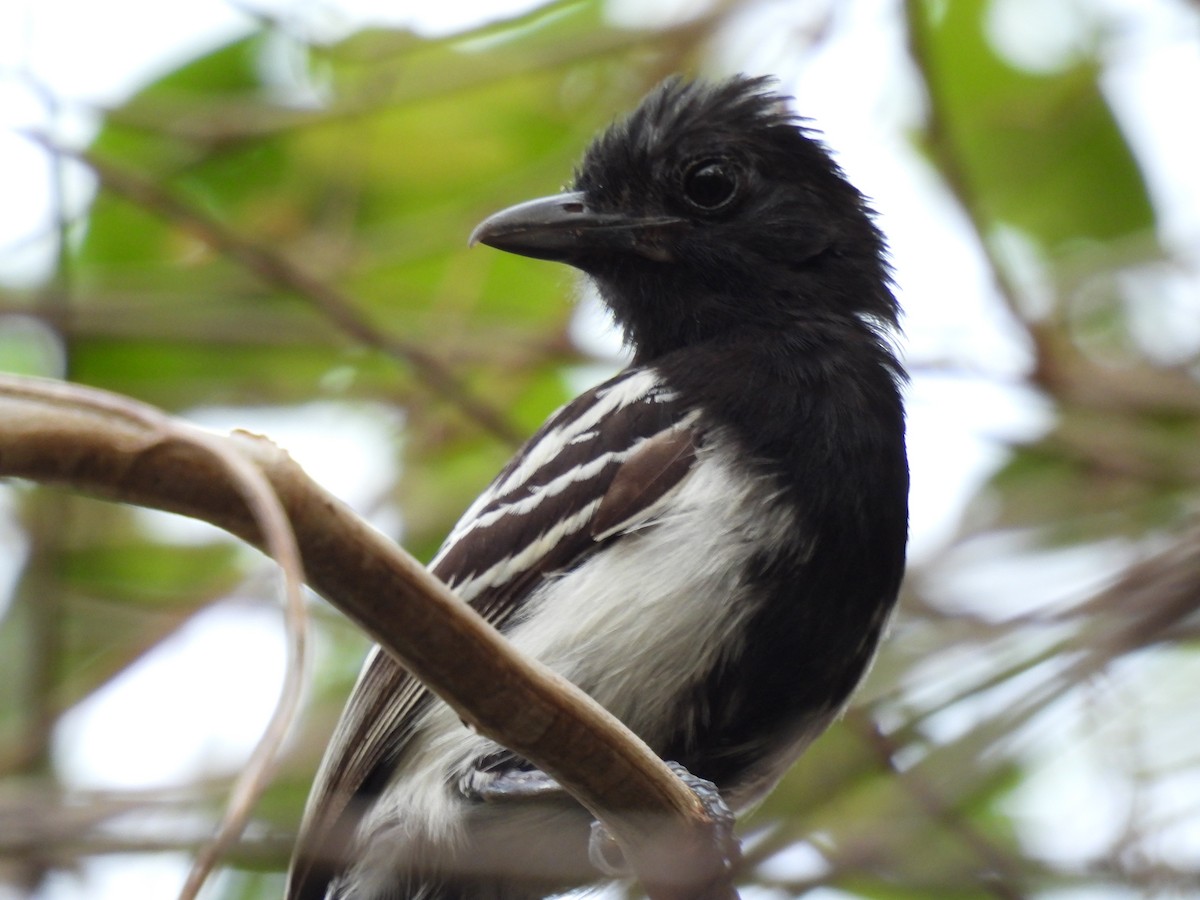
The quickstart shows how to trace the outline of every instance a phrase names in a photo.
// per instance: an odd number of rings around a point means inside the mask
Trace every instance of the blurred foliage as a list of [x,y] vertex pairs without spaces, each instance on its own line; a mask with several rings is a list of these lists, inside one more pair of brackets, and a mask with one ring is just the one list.
[[[1145,176],[1101,89],[1119,32],[1089,25],[1063,65],[1033,72],[1008,59],[991,37],[997,2],[910,0],[894,28],[926,93],[926,112],[913,138],[964,211],[997,284],[997,300],[1032,351],[1022,383],[1051,404],[1052,420],[1039,436],[1006,447],[1005,462],[974,498],[955,536],[913,565],[894,633],[856,704],[747,824],[747,880],[782,898],[821,888],[851,897],[1200,896],[1200,739],[1192,706],[1200,561],[1195,513],[1200,481],[1200,390],[1197,346],[1159,340],[1168,279],[1190,277],[1185,305],[1200,320],[1195,264],[1160,246]],[[78,379],[185,413],[199,406],[299,409],[317,399],[359,411],[402,410],[401,440],[383,449],[395,474],[362,511],[426,558],[515,444],[575,390],[583,355],[570,336],[572,279],[559,268],[464,247],[472,226],[493,209],[558,189],[590,135],[667,72],[708,70],[765,2],[723,6],[678,24],[635,30],[612,25],[598,0],[563,1],[447,39],[376,28],[320,43],[266,18],[246,37],[178,67],[106,115],[83,160],[99,184],[83,221],[62,223],[63,248],[54,277],[36,289],[0,292],[0,368]],[[272,602],[256,556],[213,532],[177,534],[159,518],[23,484],[6,492],[3,509],[20,573],[0,609],[0,891],[30,892],[93,853],[191,849],[220,805],[226,778],[207,778],[164,795],[90,793],[64,784],[53,745],[61,717],[215,604]],[[342,620],[318,606],[320,663],[302,732],[213,896],[276,897],[291,838],[323,744],[351,684],[364,644]],[[835,3],[802,10],[777,64],[785,70],[818,53],[839,24]],[[178,813],[178,826],[154,834],[130,825],[130,811]],[[1032,256],[1037,277],[1008,250],[1016,234]],[[1102,3],[1064,4],[1092,24]],[[918,381],[936,361],[910,360]],[[1074,847],[1052,838],[1080,829]]]

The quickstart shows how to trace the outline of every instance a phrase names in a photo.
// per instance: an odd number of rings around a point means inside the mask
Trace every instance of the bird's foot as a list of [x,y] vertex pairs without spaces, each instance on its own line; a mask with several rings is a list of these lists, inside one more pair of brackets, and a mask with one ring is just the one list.
[[[485,802],[522,802],[566,799],[570,795],[554,778],[537,769],[509,769],[498,771],[474,767],[459,782],[460,792],[469,799]],[[668,762],[668,766],[691,790],[703,807],[711,824],[713,845],[717,847],[726,870],[732,870],[740,858],[740,846],[734,834],[735,817],[712,782],[694,775],[683,764]],[[597,870],[611,877],[630,877],[633,872],[616,840],[601,821],[596,820],[591,823],[588,852],[589,861]]]
[[462,794],[469,799],[486,802],[509,801],[528,801],[563,798],[568,796],[566,790],[552,777],[537,769],[512,769],[501,771],[491,771],[474,767],[460,780],[459,787]]
[[[726,871],[731,871],[740,860],[740,845],[734,834],[735,817],[714,783],[694,775],[680,763],[668,761],[667,765],[698,799],[711,823],[713,843],[718,849]],[[599,820],[592,822],[589,844],[589,860],[598,870],[611,877],[629,877],[633,873],[616,840]]]

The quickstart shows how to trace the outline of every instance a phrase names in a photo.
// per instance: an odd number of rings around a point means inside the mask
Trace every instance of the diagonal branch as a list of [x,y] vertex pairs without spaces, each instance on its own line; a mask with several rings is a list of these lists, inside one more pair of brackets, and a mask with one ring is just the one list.
[[60,484],[118,501],[172,511],[207,521],[259,547],[265,544],[264,532],[225,466],[210,451],[217,440],[257,469],[270,485],[290,523],[309,584],[350,617],[479,732],[512,749],[552,776],[611,829],[654,900],[735,896],[723,860],[714,852],[713,831],[698,800],[645,744],[583,692],[535,661],[519,656],[495,630],[412,558],[310,480],[285,453],[266,440],[239,432],[226,439],[202,433],[201,440],[188,440],[189,426],[173,420],[170,430],[146,424],[167,419],[163,413],[111,394],[40,379],[0,376],[0,474]]
[[236,262],[268,284],[306,299],[344,334],[363,345],[405,362],[427,386],[493,435],[513,445],[520,443],[520,435],[499,411],[476,396],[445,363],[415,343],[382,332],[361,315],[352,299],[328,282],[312,274],[282,254],[240,234],[158,184],[119,167],[90,152],[67,149],[36,133],[28,135],[52,154],[74,158],[92,170],[104,188],[167,221],[182,225],[213,249]]

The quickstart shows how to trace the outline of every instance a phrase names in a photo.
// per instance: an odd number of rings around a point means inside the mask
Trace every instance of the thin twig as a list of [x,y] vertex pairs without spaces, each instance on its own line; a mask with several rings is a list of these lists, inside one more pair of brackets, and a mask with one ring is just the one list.
[[[275,772],[283,745],[298,715],[306,679],[308,619],[302,588],[304,575],[296,538],[281,502],[263,473],[244,456],[234,451],[228,442],[189,428],[186,436],[200,444],[218,460],[250,509],[264,537],[268,553],[280,567],[288,641],[284,681],[274,710],[247,763],[233,785],[223,818],[211,842],[198,853],[178,900],[191,900],[196,897],[213,868],[243,833],[253,811]],[[173,435],[185,439],[176,426]]]
[[440,68],[437,79],[413,78],[409,68],[400,62],[401,77],[387,77],[387,64],[414,47],[426,52],[441,46],[458,50],[476,40],[491,41],[504,31],[514,30],[554,12],[550,7],[539,7],[528,15],[486,25],[475,30],[413,44],[380,42],[386,48],[383,52],[365,51],[360,43],[348,52],[343,45],[316,47],[313,52],[340,62],[372,67],[377,73],[357,95],[335,97],[320,109],[291,108],[259,101],[220,100],[220,115],[212,115],[213,104],[194,103],[190,109],[199,113],[181,116],[178,99],[164,106],[145,99],[124,108],[100,110],[106,119],[210,145],[272,135],[307,127],[321,127],[415,104],[442,100],[507,81],[579,66],[620,55],[627,56],[646,46],[654,46],[654,75],[661,77],[687,68],[695,51],[742,8],[736,0],[722,0],[702,15],[663,29],[593,29],[568,41],[553,40],[526,47],[522,53],[477,54],[468,65]]
[[150,407],[113,394],[81,386],[6,378],[1,386],[4,395],[114,417],[144,430],[146,446],[171,441],[191,445],[208,454],[219,466],[250,512],[268,553],[280,566],[288,655],[281,692],[268,723],[232,789],[226,813],[210,844],[199,853],[179,897],[183,900],[194,898],[221,856],[239,838],[274,771],[281,748],[297,716],[304,687],[308,620],[302,589],[304,574],[296,538],[282,504],[263,472],[232,447],[228,441],[175,420]]
[[931,818],[960,839],[986,866],[991,877],[980,877],[979,885],[1002,900],[1024,900],[1026,895],[1018,886],[1019,872],[1008,856],[981,833],[963,816],[942,798],[934,786],[916,771],[900,769],[895,760],[901,748],[865,713],[855,710],[846,717],[865,738],[885,766],[909,792]]

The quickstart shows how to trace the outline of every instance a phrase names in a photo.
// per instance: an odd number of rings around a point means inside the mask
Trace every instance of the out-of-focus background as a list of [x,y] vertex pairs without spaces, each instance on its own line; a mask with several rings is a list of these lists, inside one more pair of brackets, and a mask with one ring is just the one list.
[[[526,433],[561,401],[621,366],[619,338],[567,269],[464,246],[472,225],[498,207],[558,190],[589,137],[666,74],[774,73],[873,202],[890,237],[906,319],[913,488],[912,566],[889,641],[854,707],[747,822],[745,898],[1200,898],[1200,516],[1200,4],[1183,0],[590,0],[411,3],[226,0],[8,0],[0,10],[0,370],[61,377],[122,392],[218,429],[244,427],[274,437],[322,483],[423,558]],[[0,899],[172,897],[269,713],[284,671],[284,640],[270,564],[223,534],[194,523],[20,483],[0,487]],[[354,628],[314,598],[318,631],[309,703],[278,776],[207,897],[275,898],[312,772],[366,647]],[[427,360],[459,376],[484,414],[430,388]]]

